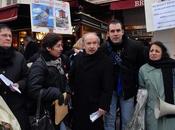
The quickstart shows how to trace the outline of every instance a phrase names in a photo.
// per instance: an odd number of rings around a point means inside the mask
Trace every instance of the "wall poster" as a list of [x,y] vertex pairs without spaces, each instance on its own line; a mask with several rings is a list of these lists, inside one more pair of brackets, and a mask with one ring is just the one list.
[[32,31],[35,32],[44,32],[48,33],[49,32],[53,32],[61,34],[72,34],[72,30],[70,14],[70,7],[68,2],[66,2],[55,0],[32,0],[30,8],[31,8],[31,23]]

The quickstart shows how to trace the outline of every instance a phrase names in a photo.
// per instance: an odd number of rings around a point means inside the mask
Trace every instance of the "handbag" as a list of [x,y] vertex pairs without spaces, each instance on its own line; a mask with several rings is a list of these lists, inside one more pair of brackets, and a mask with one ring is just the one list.
[[48,111],[46,110],[44,110],[44,114],[42,114],[40,113],[41,105],[41,97],[43,92],[43,88],[41,91],[40,89],[40,93],[37,101],[37,106],[36,115],[32,117],[31,117],[30,121],[31,125],[31,129],[34,130],[55,130],[54,125],[55,124],[53,124]]

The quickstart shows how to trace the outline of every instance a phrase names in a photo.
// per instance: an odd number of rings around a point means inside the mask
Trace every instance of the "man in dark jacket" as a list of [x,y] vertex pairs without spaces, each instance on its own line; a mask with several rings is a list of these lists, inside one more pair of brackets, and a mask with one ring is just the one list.
[[132,116],[132,114],[134,110],[134,96],[136,95],[137,89],[137,73],[140,66],[145,62],[144,59],[144,54],[145,52],[143,44],[137,41],[130,39],[126,36],[124,34],[124,30],[121,22],[117,20],[112,20],[108,27],[108,39],[106,43],[107,44],[102,45],[101,49],[110,57],[112,62],[113,62],[113,72],[114,70],[113,80],[115,85],[112,99],[110,108],[110,112],[106,114],[105,119],[105,130],[115,130],[116,113],[117,107],[117,101],[119,101],[119,103],[121,114],[122,130],[124,130],[127,124],[130,120]]
[[27,62],[30,62],[31,58],[39,51],[39,45],[37,45],[37,44],[31,36],[27,36],[24,40],[24,44],[19,47],[19,51],[23,54]]
[[[73,62],[69,76],[70,81],[70,85],[73,90],[74,93],[73,98],[73,130],[104,130],[103,125],[103,120],[102,115],[104,115],[109,109],[112,93],[113,86],[112,79],[112,64],[109,58],[99,50],[98,49],[100,42],[99,38],[98,37],[95,33],[88,33],[83,36],[83,42],[85,51],[78,53]],[[96,120],[93,123],[90,119],[90,114],[94,113],[95,112],[99,113],[100,117]]]
[[[23,56],[23,55],[16,51],[14,49],[12,46],[12,34],[11,30],[7,25],[1,24],[0,25],[0,74],[2,74],[13,82],[14,83],[9,86],[7,86],[1,79],[0,82],[0,94],[15,116],[20,124],[21,130],[30,130],[28,116],[26,106],[26,81],[28,70],[25,60]],[[20,93],[11,88],[13,87],[17,88],[22,92]]]

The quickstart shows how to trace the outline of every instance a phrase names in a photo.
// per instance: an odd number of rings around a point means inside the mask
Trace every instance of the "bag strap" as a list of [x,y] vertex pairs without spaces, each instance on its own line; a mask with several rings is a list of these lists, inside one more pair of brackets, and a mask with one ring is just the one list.
[[38,99],[37,100],[37,105],[36,116],[37,120],[40,116],[41,103],[41,99],[43,91],[43,89],[41,89],[39,95]]

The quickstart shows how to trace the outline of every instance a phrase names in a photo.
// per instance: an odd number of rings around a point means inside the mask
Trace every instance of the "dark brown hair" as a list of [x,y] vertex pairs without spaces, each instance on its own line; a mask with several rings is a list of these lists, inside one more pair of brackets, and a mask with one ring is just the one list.
[[150,47],[151,49],[152,45],[156,45],[160,47],[162,51],[162,58],[160,59],[165,59],[170,57],[168,53],[167,49],[163,43],[159,41],[155,41],[151,43],[150,42],[149,50],[150,52]]
[[52,48],[56,43],[57,45],[57,42],[62,40],[62,36],[56,33],[48,33],[44,38],[42,41],[42,49],[43,51],[47,51],[47,47],[50,48]]
[[8,25],[4,24],[0,24],[0,32],[1,30],[1,29],[5,29],[5,28],[10,30],[11,32],[11,29]]
[[108,32],[109,30],[109,26],[112,24],[120,24],[123,30],[124,28],[124,27],[121,21],[117,19],[112,19],[109,23],[107,29]]

